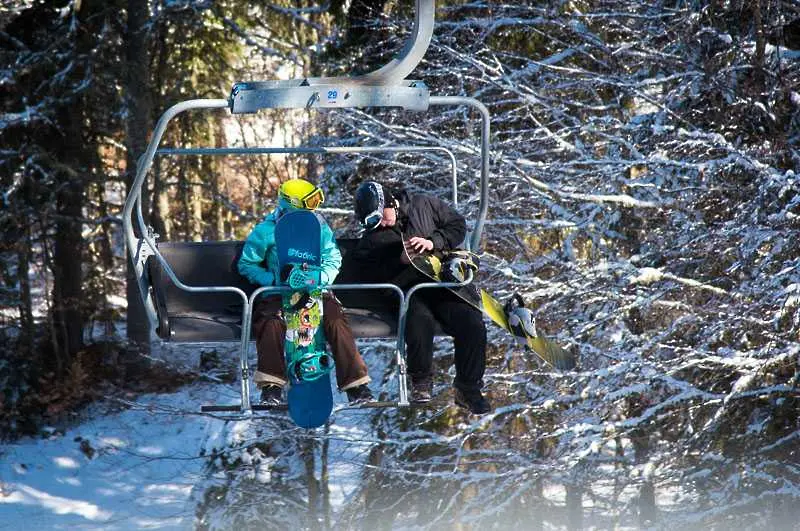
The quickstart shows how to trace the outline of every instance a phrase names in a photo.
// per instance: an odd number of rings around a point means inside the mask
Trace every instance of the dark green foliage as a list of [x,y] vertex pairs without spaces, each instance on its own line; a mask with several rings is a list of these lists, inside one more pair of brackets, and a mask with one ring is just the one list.
[[[15,364],[16,377],[5,387],[10,411],[22,406],[26,395],[42,383],[32,375],[51,373],[56,379],[66,377],[78,354],[84,349],[84,327],[113,286],[84,285],[84,271],[91,262],[90,249],[99,243],[108,250],[107,231],[92,231],[94,238],[88,243],[83,234],[84,227],[103,227],[98,210],[86,201],[95,183],[106,181],[101,151],[104,141],[119,125],[118,116],[104,111],[119,102],[114,86],[119,52],[118,43],[108,37],[119,30],[116,4],[107,2],[82,2],[78,10],[62,12],[60,2],[37,2],[4,23],[1,55],[7,79],[1,86],[4,117],[0,131],[0,142],[5,147],[0,156],[0,179],[5,193],[0,223],[3,227],[2,259],[5,266],[16,270],[16,277],[7,285],[16,287],[18,296],[11,306],[19,317],[2,323],[15,339],[2,344],[10,359],[26,360],[26,364]],[[46,319],[33,321],[31,286],[47,301]]]

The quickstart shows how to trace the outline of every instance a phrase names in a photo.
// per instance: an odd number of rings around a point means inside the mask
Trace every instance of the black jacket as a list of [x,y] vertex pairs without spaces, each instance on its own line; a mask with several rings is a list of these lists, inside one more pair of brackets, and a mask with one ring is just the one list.
[[417,194],[411,195],[403,191],[396,194],[396,198],[399,202],[398,223],[399,228],[406,240],[412,237],[417,236],[431,240],[434,245],[434,252],[444,252],[457,249],[465,239],[466,233],[466,223],[464,217],[460,214],[447,203],[433,196],[426,194]]
[[466,237],[466,223],[464,217],[448,204],[431,195],[425,194],[410,195],[403,191],[394,195],[399,202],[397,223],[395,227],[380,228],[363,234],[352,254],[352,258],[357,262],[359,281],[368,283],[389,282],[406,289],[417,283],[429,280],[410,265],[404,250],[403,241],[415,236],[430,239],[434,245],[434,252],[443,253],[457,249]]

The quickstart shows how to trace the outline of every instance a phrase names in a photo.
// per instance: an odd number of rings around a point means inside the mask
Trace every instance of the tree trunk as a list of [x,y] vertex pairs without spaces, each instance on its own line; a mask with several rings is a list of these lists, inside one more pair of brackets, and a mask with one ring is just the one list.
[[[92,155],[91,137],[87,132],[87,94],[83,93],[72,99],[66,99],[56,111],[59,139],[52,147],[53,157],[51,164],[56,183],[55,192],[55,227],[52,268],[53,275],[52,312],[55,371],[57,376],[62,376],[74,357],[82,348],[86,306],[82,291],[85,250],[82,232],[82,223],[87,177],[92,170],[95,161]],[[70,81],[79,83],[91,68],[91,55],[95,45],[93,29],[90,22],[96,5],[88,2],[81,4],[75,4],[77,28],[72,59],[76,66],[70,73]]]
[[181,234],[182,241],[192,241],[192,230],[191,219],[192,215],[191,204],[191,186],[187,174],[185,161],[181,160],[177,172],[177,201],[180,211],[175,213],[172,218],[181,220],[180,230],[176,226],[175,235]]
[[[151,225],[163,241],[171,241],[176,230],[176,226],[170,214],[169,186],[164,182],[165,167],[169,167],[164,157],[157,157],[154,162],[151,177],[153,202],[149,218]],[[155,65],[151,76],[153,80],[151,89],[156,90],[164,84],[164,80],[167,76],[168,65],[167,61],[169,47],[166,37],[168,31],[166,21],[160,20],[153,33],[155,56],[153,63]],[[164,110],[155,105],[150,111],[158,115]],[[149,208],[144,208],[145,212],[149,212]]]
[[577,531],[583,529],[583,520],[582,505],[583,489],[573,485],[566,485],[566,498],[567,520],[568,520],[567,527],[570,531]]
[[544,501],[544,487],[542,478],[537,478],[533,483],[531,490],[531,495],[528,497],[532,510],[521,519],[523,526],[531,531],[542,531],[544,528],[544,522],[551,517],[548,505]]
[[152,210],[150,218],[151,224],[156,234],[158,234],[161,241],[171,241],[173,230],[173,225],[170,220],[169,212],[169,191],[164,185],[162,177],[162,161],[158,158],[154,163],[152,172],[153,188],[153,193]]
[[81,129],[83,122],[82,98],[60,111],[59,122],[63,124],[65,133],[59,158],[66,163],[57,173],[56,224],[52,267],[53,275],[53,322],[55,333],[55,352],[58,376],[62,376],[71,359],[82,347],[84,318],[82,310],[82,273],[83,261],[82,214],[85,186],[84,176],[78,172],[86,171],[87,166],[82,159],[83,152]]
[[98,201],[101,219],[103,219],[99,244],[100,262],[102,265],[102,285],[103,289],[101,305],[102,309],[101,318],[103,322],[105,335],[110,338],[114,333],[114,328],[113,324],[114,318],[113,311],[109,302],[108,295],[115,293],[115,284],[113,280],[113,276],[115,265],[112,245],[113,240],[114,226],[110,221],[111,215],[108,208],[108,204],[104,199],[104,187],[102,182],[97,187]]
[[759,92],[763,92],[765,88],[765,73],[764,68],[765,64],[766,34],[764,28],[762,8],[762,0],[755,0],[752,5],[754,31],[755,33],[755,44],[756,42],[754,57],[754,74],[753,78],[756,90]]
[[[207,157],[208,162],[211,192],[210,225],[213,239],[218,240],[222,240],[226,239],[225,222],[225,212],[230,210],[225,205],[223,198],[225,183],[224,173],[226,166],[220,157]],[[223,120],[215,120],[211,129],[214,145],[219,146],[225,145],[226,141]]]
[[642,485],[640,489],[639,502],[639,523],[642,528],[648,528],[655,525],[656,519],[655,488],[653,483],[651,480],[647,479]]
[[33,353],[34,335],[34,320],[32,306],[31,287],[29,273],[31,254],[31,233],[30,225],[23,220],[21,220],[23,224],[24,236],[17,246],[17,255],[18,265],[17,272],[20,289],[19,301],[20,321],[20,337],[19,348],[25,356],[29,356]]
[[325,426],[325,437],[322,441],[321,456],[321,464],[320,487],[322,519],[324,529],[331,529],[331,515],[332,509],[330,499],[329,470],[329,462],[330,456],[329,452],[330,442],[330,421]]
[[[190,186],[187,185],[190,191],[189,199],[190,211],[190,215],[189,219],[190,223],[190,233],[192,241],[200,242],[204,240],[203,225],[203,187],[201,182],[193,180]],[[198,175],[196,178],[199,179]]]
[[[638,501],[639,519],[641,527],[649,527],[655,524],[657,516],[657,511],[655,501],[655,487],[649,474],[650,473],[646,473],[643,478]],[[650,438],[648,434],[642,429],[636,429],[631,435],[631,439],[634,449],[634,461],[640,466],[647,462],[649,456]]]
[[[149,5],[147,0],[127,0],[127,31],[125,35],[126,63],[126,105],[128,109],[126,126],[127,130],[127,168],[126,183],[129,191],[134,179],[137,161],[146,149],[148,132],[151,126],[151,107],[149,95],[148,46],[147,26],[149,21]],[[149,352],[149,327],[138,287],[133,265],[128,257],[127,262],[126,295],[128,303],[127,320],[127,334],[130,348],[136,352]],[[143,203],[143,212],[147,211]]]
[[313,439],[309,439],[303,443],[304,447],[303,449],[307,488],[308,488],[308,527],[311,529],[319,529],[319,515],[320,487],[315,474],[315,443]]
[[372,530],[386,530],[391,529],[400,509],[400,496],[405,493],[401,484],[391,477],[391,472],[386,473],[385,461],[386,448],[382,442],[371,449],[367,460],[368,466],[362,481],[367,485],[363,488],[364,506],[364,518],[362,528]]

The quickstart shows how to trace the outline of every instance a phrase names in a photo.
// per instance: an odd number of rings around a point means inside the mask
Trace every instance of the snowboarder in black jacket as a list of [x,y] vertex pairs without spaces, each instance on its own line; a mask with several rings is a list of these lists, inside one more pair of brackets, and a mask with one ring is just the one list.
[[[358,262],[362,282],[391,282],[405,290],[420,282],[430,281],[411,265],[404,250],[404,244],[410,251],[444,253],[458,249],[466,235],[466,223],[464,217],[442,200],[427,194],[408,194],[405,190],[394,192],[375,181],[365,181],[358,187],[355,197],[355,213],[365,231],[353,252],[353,259]],[[492,407],[480,391],[486,363],[486,330],[481,312],[447,289],[426,289],[415,293],[411,298],[407,316],[405,336],[408,370],[411,381],[411,401],[424,402],[432,398],[432,370],[434,323],[438,322],[446,333],[454,337],[456,375],[453,383],[455,403],[477,414],[487,413]]]

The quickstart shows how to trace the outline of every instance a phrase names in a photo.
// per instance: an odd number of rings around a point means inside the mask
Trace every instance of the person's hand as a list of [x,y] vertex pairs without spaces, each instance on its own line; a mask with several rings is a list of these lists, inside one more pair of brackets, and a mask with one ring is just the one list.
[[411,237],[407,242],[411,249],[417,252],[432,251],[435,246],[431,240],[420,237]]

